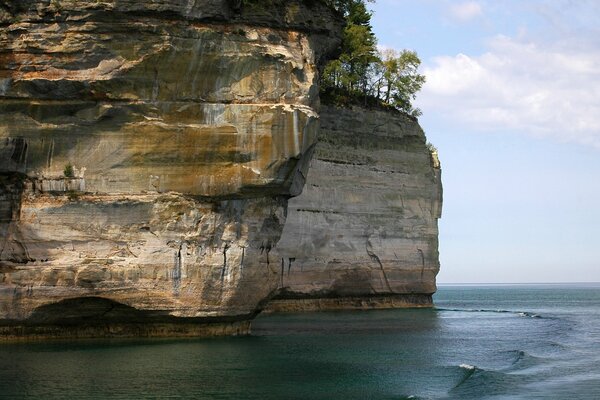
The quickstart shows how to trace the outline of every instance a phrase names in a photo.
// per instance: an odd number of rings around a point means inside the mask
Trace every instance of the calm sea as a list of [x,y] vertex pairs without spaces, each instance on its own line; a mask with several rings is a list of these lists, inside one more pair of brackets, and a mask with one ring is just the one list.
[[252,337],[200,340],[148,340],[64,342],[0,345],[0,399],[345,399],[600,399],[600,285],[521,285],[517,286],[442,286],[435,298],[437,308],[430,310],[403,310],[264,316],[256,320]]

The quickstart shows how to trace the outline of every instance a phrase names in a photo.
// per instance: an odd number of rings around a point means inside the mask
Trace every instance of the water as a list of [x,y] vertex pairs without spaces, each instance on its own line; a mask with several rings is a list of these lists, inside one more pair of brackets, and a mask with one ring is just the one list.
[[262,316],[255,322],[253,337],[197,340],[146,340],[90,341],[0,345],[0,399],[7,399],[313,399],[600,399],[600,285],[537,286],[441,287],[435,298],[437,310],[403,310]]

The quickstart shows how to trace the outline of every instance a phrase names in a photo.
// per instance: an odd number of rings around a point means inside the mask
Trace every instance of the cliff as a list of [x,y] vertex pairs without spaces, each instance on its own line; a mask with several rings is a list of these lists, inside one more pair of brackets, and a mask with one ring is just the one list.
[[426,144],[425,135],[416,121],[399,112],[368,110],[357,107],[350,109],[323,107],[321,114],[321,131],[303,193],[289,202],[288,216],[278,248],[282,258],[280,262],[279,293],[269,306],[270,311],[421,306],[431,305],[431,295],[436,291],[435,278],[439,269],[437,220],[441,217],[442,199],[441,170],[437,156]]
[[194,334],[246,333],[249,320],[279,285],[279,256],[275,248],[285,224],[288,197],[301,193],[318,130],[318,68],[338,46],[342,22],[318,1],[156,0],[8,0],[0,3],[0,294],[0,332],[7,336],[34,335],[64,336]]

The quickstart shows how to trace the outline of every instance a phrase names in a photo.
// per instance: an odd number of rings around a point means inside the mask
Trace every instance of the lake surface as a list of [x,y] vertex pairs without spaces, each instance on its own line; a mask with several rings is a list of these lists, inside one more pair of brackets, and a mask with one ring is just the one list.
[[0,399],[345,399],[600,399],[600,285],[520,285],[515,286],[443,286],[435,297],[436,309],[296,314],[258,317],[252,337],[196,340],[144,340],[90,341],[0,345]]

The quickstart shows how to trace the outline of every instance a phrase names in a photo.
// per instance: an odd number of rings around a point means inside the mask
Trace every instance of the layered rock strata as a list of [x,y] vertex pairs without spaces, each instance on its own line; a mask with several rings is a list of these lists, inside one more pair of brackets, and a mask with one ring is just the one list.
[[247,332],[247,321],[278,286],[278,256],[274,249],[283,229],[289,196],[300,193],[318,131],[318,67],[338,45],[341,22],[320,2],[305,1],[159,0],[143,1],[121,0],[10,0],[0,3],[0,305],[0,331],[7,335],[76,335],[179,334],[202,322],[210,327],[190,329],[207,334]]
[[279,292],[268,308],[272,311],[381,308],[431,305],[431,296],[436,290],[435,278],[439,268],[437,219],[441,217],[442,201],[441,170],[437,155],[426,143],[425,136],[417,121],[399,112],[324,107],[321,114],[321,131],[303,194],[289,201],[288,218],[278,247],[280,255]]

